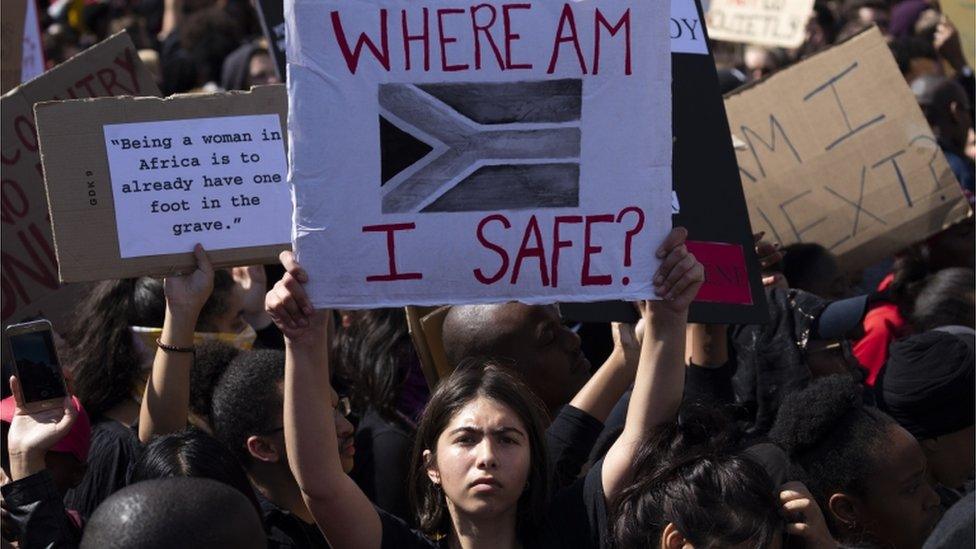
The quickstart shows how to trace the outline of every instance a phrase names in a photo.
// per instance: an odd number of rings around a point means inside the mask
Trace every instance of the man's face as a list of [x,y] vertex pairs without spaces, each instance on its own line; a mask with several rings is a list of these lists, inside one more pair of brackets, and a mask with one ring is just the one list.
[[499,307],[492,319],[505,334],[499,338],[500,347],[498,354],[516,360],[517,368],[529,386],[542,401],[551,413],[569,402],[589,378],[591,365],[582,352],[580,337],[564,325],[556,306],[533,306],[512,302]]

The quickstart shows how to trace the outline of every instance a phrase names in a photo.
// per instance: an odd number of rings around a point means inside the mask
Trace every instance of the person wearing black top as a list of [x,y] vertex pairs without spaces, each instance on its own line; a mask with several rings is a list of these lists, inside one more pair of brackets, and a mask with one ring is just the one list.
[[[312,310],[302,285],[309,278],[287,252],[283,258],[287,273],[266,297],[266,307],[286,337],[286,360],[284,422],[288,460],[309,510],[334,547],[430,547],[446,544],[463,547],[586,546],[605,537],[606,529],[587,520],[591,536],[568,540],[563,529],[539,526],[541,518],[568,514],[568,509],[552,510],[546,503],[548,478],[536,399],[521,383],[490,360],[480,360],[465,368],[459,368],[438,387],[421,419],[415,448],[412,484],[417,503],[415,510],[422,532],[410,530],[404,522],[375,509],[356,484],[343,473],[334,427],[329,422],[315,421],[328,411],[322,391],[329,383],[328,312]],[[599,489],[584,491],[584,498],[571,498],[565,505],[605,511],[606,500],[611,499],[631,480],[634,452],[651,428],[674,419],[681,400],[687,311],[704,278],[704,268],[684,246],[687,230],[674,228],[656,252],[661,264],[652,281],[660,300],[641,303],[641,313],[647,325],[625,429],[600,466],[587,476]]]

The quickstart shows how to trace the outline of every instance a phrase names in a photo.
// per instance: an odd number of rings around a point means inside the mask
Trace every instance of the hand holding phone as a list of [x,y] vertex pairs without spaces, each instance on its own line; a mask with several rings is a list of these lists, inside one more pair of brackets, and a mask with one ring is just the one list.
[[33,412],[49,409],[61,408],[67,393],[60,362],[55,348],[51,324],[47,319],[8,326],[5,331],[13,358],[19,386],[22,392],[18,404],[24,411]]

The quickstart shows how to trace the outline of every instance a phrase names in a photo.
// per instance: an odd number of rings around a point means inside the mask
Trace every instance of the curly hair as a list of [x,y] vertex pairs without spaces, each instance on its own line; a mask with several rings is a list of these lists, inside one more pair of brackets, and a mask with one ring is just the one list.
[[214,390],[221,377],[233,360],[237,357],[240,352],[236,347],[219,341],[211,340],[206,340],[195,347],[193,364],[190,373],[190,384],[189,407],[191,412],[209,421]]
[[278,387],[285,377],[285,353],[278,350],[257,350],[240,353],[229,365],[214,390],[210,418],[216,438],[231,450],[247,469],[253,461],[246,447],[248,437],[273,430],[280,424],[283,404],[283,397]]
[[[832,493],[845,492],[863,496],[866,490],[865,480],[881,459],[878,449],[883,447],[894,420],[879,410],[864,406],[860,390],[850,376],[834,375],[816,380],[802,390],[791,394],[783,402],[769,436],[788,453],[792,463],[791,476],[805,484],[824,510]],[[838,536],[838,530],[829,513],[824,513],[831,531]]]

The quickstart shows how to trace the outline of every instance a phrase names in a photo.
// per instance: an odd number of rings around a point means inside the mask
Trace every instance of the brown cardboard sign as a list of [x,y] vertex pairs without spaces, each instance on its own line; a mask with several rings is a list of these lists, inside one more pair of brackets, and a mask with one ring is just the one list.
[[5,324],[30,316],[42,315],[57,322],[72,304],[71,293],[59,286],[56,258],[53,245],[33,111],[33,104],[47,100],[120,95],[160,95],[150,73],[141,63],[129,36],[123,32],[115,35],[3,96],[0,100],[2,152],[2,240],[2,319]]
[[966,217],[971,211],[912,93],[905,82],[880,32],[874,27],[849,40],[725,98],[732,136],[745,145],[735,149],[754,231],[764,230],[782,243],[817,242],[832,251],[849,270],[865,267]]
[[813,8],[814,0],[712,0],[706,16],[709,39],[753,44],[765,46],[792,48],[798,47],[804,40],[807,23]]
[[283,85],[257,87],[249,92],[177,95],[166,99],[129,97],[40,103],[34,107],[61,281],[72,282],[184,272],[194,268],[193,244],[202,243],[214,265],[222,266],[273,262],[290,244],[291,199],[287,181],[285,135],[288,97]]

